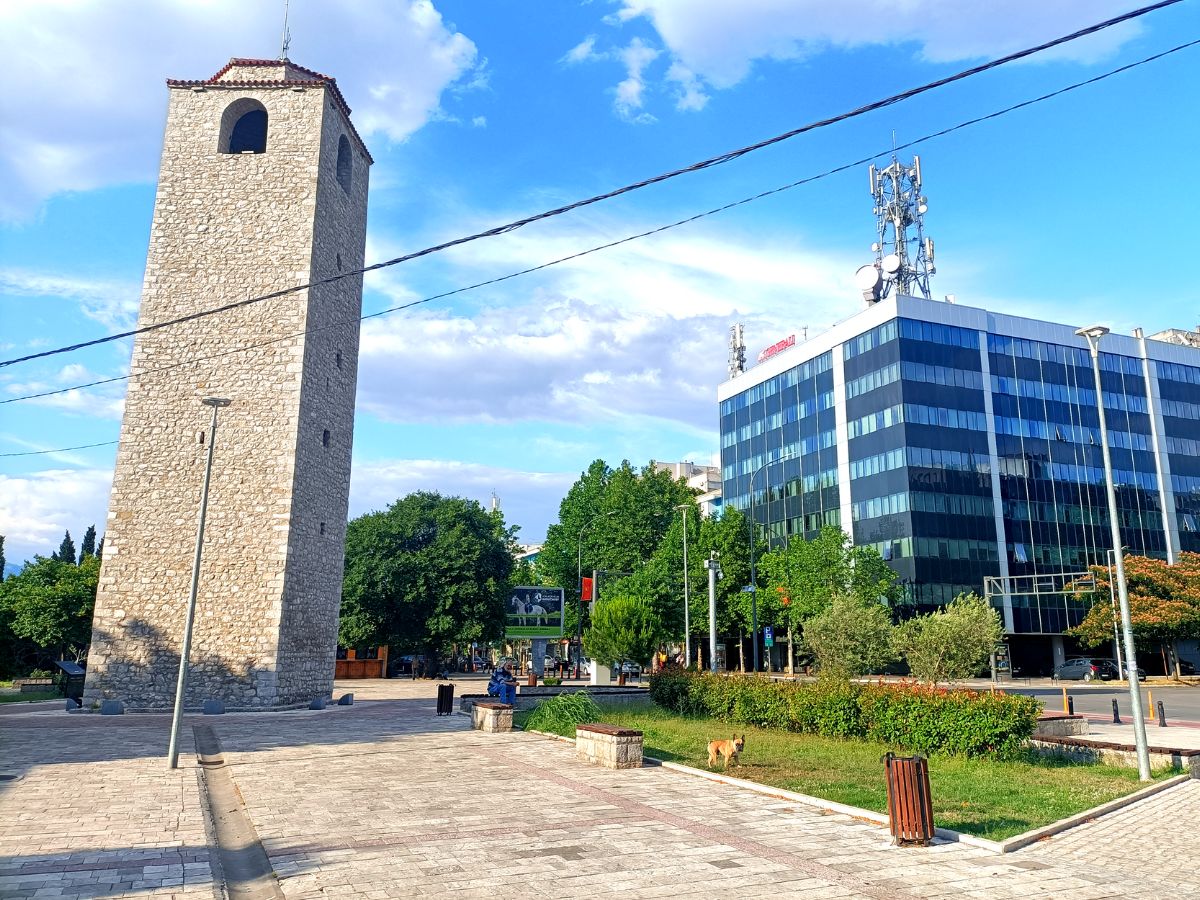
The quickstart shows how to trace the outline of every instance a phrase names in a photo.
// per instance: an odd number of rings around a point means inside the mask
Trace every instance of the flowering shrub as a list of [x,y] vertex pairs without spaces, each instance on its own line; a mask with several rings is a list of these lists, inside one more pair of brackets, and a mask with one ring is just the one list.
[[657,705],[677,713],[708,716],[730,722],[825,736],[865,738],[916,752],[973,756],[1014,754],[1033,733],[1041,703],[1026,696],[965,690],[952,690],[906,684],[799,684],[754,678],[670,670],[652,676],[649,695]]

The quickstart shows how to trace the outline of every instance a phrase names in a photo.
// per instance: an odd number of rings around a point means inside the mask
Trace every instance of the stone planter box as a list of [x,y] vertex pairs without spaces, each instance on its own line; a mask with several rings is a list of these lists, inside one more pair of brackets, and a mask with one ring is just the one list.
[[[1029,742],[1030,747],[1039,752],[1059,754],[1081,762],[1105,764],[1133,768],[1137,767],[1136,746],[1129,744],[1090,740],[1073,737],[1050,737],[1036,734]],[[1196,777],[1200,777],[1200,750],[1183,748],[1149,747],[1150,763],[1152,767],[1173,766],[1191,770]]]
[[475,701],[471,709],[473,726],[477,730],[494,733],[511,732],[513,725],[513,709],[512,705],[491,701]]
[[39,678],[37,679],[18,679],[14,681],[14,686],[18,687],[20,693],[37,693],[52,692],[55,688],[53,679],[47,678]]
[[612,769],[641,768],[643,760],[643,733],[637,730],[621,728],[603,723],[578,724],[576,731],[576,755],[578,760]]
[[1089,723],[1082,715],[1052,714],[1044,714],[1037,719],[1034,737],[1065,737],[1085,734],[1089,734]]

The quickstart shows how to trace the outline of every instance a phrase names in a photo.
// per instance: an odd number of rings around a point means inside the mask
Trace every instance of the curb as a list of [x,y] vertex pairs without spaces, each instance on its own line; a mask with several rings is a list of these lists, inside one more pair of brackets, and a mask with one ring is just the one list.
[[[1043,839],[1116,811],[1190,780],[1190,774],[1182,774],[1058,821],[1000,841],[994,841],[940,827],[935,827],[935,837],[944,841],[964,844],[998,854],[1010,853]],[[843,814],[886,827],[889,822],[888,815],[762,784],[649,756],[643,756],[645,763],[761,794],[798,803],[825,811]],[[542,731],[526,730],[526,732],[563,742],[574,743],[574,739]]]

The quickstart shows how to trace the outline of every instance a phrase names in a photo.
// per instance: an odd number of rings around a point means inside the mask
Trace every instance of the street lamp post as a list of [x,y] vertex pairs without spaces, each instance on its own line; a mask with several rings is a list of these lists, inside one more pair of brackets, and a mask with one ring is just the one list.
[[[615,514],[617,510],[610,511],[598,514],[587,520],[580,529],[577,542],[577,586],[579,593],[579,602],[577,632],[577,646],[575,672],[575,678],[579,680],[582,654],[583,597],[582,584],[582,538],[585,530],[592,524],[598,520]],[[593,580],[593,593],[595,590],[595,580]]]
[[717,670],[717,633],[716,610],[716,580],[721,577],[721,569],[718,561],[719,553],[715,550],[710,552],[710,556],[704,565],[708,572],[709,616],[710,671],[715,674]]
[[752,634],[753,656],[753,670],[756,674],[759,670],[759,656],[757,610],[757,594],[755,544],[754,495],[753,487],[755,478],[759,472],[764,470],[770,465],[791,459],[793,455],[787,454],[765,462],[752,472],[749,483],[749,512],[751,587]]
[[1089,346],[1094,375],[1098,416],[1111,530],[1121,620],[1124,637],[1127,671],[1140,781],[1149,781],[1151,777],[1147,738],[1143,716],[1136,660],[1136,650],[1133,633],[1115,488],[1111,457],[1108,441],[1099,358],[1099,340],[1110,331],[1107,327],[1097,325],[1076,330],[1076,334],[1085,338]]
[[688,511],[690,504],[681,504],[675,507],[683,513],[683,561],[684,583],[684,610],[685,644],[684,658],[686,667],[690,665],[690,604],[687,549]]
[[202,488],[198,527],[189,595],[180,658],[168,753],[168,765],[170,769],[178,768],[178,740],[186,688],[187,674],[196,605],[212,465],[216,440],[218,409],[231,405],[231,400],[223,398],[209,397],[202,400],[202,404],[212,408],[208,450]]
[[1110,602],[1112,610],[1114,641],[1114,646],[1118,671],[1118,679],[1123,680],[1125,676],[1120,645],[1116,599],[1115,594],[1115,579],[1113,571],[1114,565],[1112,560],[1113,550],[1109,549],[1106,553],[1108,563],[1110,592]]

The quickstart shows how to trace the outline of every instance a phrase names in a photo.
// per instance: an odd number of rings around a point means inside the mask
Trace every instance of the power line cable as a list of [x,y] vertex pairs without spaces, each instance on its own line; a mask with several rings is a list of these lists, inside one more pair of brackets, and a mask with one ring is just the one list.
[[957,73],[861,106],[856,109],[810,123],[756,143],[674,170],[597,195],[480,232],[452,240],[359,269],[318,280],[99,338],[7,360],[0,361],[0,368],[45,357],[78,350],[187,322],[368,273],[478,240],[508,233],[535,222],[550,218],[687,174],[730,162],[748,154],[812,131],[855,118],[1004,65],[1179,3],[1184,0],[1160,0],[1160,1],[1040,44],[961,71]]
[[[361,316],[357,319],[344,320],[209,355],[138,372],[139,375],[151,375],[218,359],[287,340],[380,317],[483,287],[490,286],[694,222],[861,166],[889,153],[910,148],[1090,85],[1200,44],[1197,39],[1056,90],[968,120],[894,146],[890,151],[882,151],[805,178],[743,198],[686,218],[515,272]],[[132,376],[133,372],[53,390],[0,400],[0,405],[57,395],[125,380]]]
[[71,447],[44,450],[0,453],[0,457],[18,457],[50,454],[114,445],[120,442],[116,440],[109,441]]

